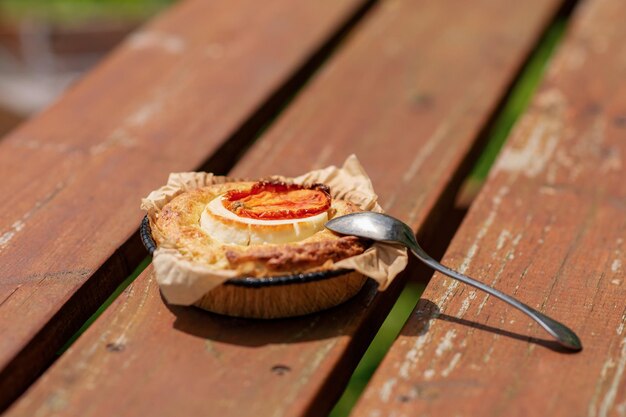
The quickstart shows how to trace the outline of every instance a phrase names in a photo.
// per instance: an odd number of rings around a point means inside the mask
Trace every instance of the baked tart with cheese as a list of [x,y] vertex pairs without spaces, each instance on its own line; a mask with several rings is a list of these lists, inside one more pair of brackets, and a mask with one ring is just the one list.
[[237,182],[211,185],[181,194],[164,206],[152,229],[156,244],[177,249],[188,260],[214,269],[236,271],[238,276],[263,277],[326,270],[334,262],[363,253],[367,245],[357,237],[336,235],[323,227],[332,218],[361,210],[352,202],[331,198],[329,187],[322,184],[306,186],[276,181],[255,182]]
[[[149,250],[156,248],[153,260],[157,280],[167,301],[176,304],[195,305],[210,311],[239,317],[270,318],[303,315],[340,304],[356,294],[367,279],[364,273],[377,268],[371,276],[382,275],[392,278],[406,263],[395,249],[380,258],[381,248],[353,236],[339,236],[324,228],[325,223],[334,217],[368,209],[380,210],[374,194],[344,186],[343,170],[332,167],[335,175],[317,176],[292,179],[279,177],[258,181],[245,181],[203,173],[172,174],[167,185],[152,193],[141,205],[149,212],[142,228],[142,239]],[[371,188],[371,183],[357,178],[361,188]],[[309,180],[327,178],[329,184]]]

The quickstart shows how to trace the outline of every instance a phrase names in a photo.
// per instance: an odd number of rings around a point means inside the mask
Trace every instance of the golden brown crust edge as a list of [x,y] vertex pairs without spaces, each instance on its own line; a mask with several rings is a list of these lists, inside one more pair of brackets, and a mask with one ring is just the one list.
[[231,266],[242,274],[256,276],[270,276],[279,273],[296,273],[315,269],[319,270],[337,261],[364,253],[365,245],[358,238],[351,236],[337,238],[299,244],[262,246],[258,245],[252,246],[247,252],[234,249],[227,249],[225,254]]

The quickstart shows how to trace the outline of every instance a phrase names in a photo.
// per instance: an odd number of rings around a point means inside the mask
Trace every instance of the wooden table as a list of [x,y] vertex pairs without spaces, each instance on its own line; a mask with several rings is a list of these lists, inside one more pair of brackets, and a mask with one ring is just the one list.
[[[66,352],[55,354],[146,256],[138,238],[140,198],[166,181],[167,173],[199,169],[242,176],[289,175],[340,162],[350,153],[356,153],[372,178],[385,210],[409,223],[428,248],[449,223],[457,192],[484,145],[485,134],[530,54],[553,18],[571,3],[558,0],[497,1],[331,0],[315,1],[189,0],[179,3],[127,39],[120,48],[50,108],[0,141],[0,169],[4,207],[0,214],[0,400],[6,416],[324,416],[334,406],[356,364],[408,279],[429,279],[429,273],[413,265],[387,291],[379,293],[371,283],[349,303],[319,314],[289,320],[255,321],[220,317],[200,310],[166,305],[160,295],[149,266]],[[522,313],[435,273],[415,310],[353,410],[352,416],[626,416],[626,181],[626,4],[621,0],[585,0],[576,5],[568,29],[527,111],[516,125],[492,172],[451,242],[442,262],[516,296],[577,330],[586,348],[579,354],[564,354]]]

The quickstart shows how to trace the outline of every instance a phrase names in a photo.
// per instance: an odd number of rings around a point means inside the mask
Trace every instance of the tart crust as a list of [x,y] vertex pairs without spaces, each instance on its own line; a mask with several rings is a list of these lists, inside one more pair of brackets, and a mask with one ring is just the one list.
[[[250,182],[230,182],[221,184],[216,184],[185,192],[175,197],[165,205],[152,226],[153,236],[159,246],[176,249],[188,260],[218,270],[235,270],[239,276],[247,276],[260,277],[325,270],[330,269],[334,262],[363,253],[366,248],[366,243],[355,237],[341,237],[323,228],[306,238],[295,242],[277,244],[267,243],[254,243],[247,246],[225,243],[208,234],[201,226],[201,216],[207,205],[216,198],[230,190],[243,190],[251,187],[254,183]],[[328,214],[329,219],[338,216],[361,211],[355,204],[341,199],[333,199]],[[246,225],[262,233],[272,233],[272,229],[265,225]]]

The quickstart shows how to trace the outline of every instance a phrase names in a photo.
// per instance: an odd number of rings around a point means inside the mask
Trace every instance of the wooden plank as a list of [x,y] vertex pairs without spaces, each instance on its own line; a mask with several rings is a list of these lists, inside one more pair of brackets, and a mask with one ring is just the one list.
[[559,352],[544,331],[518,311],[471,288],[436,275],[354,411],[353,416],[479,415],[484,416],[623,416],[626,412],[626,240],[626,167],[623,160],[626,155],[626,88],[623,82],[626,72],[626,3],[619,0],[588,0],[577,10],[571,30],[559,50],[534,101],[512,135],[486,185],[446,254],[444,263],[491,284],[572,327],[582,339],[584,350],[576,355]]
[[[451,203],[449,197],[463,178],[464,160],[525,57],[558,6],[558,2],[535,1],[523,4],[487,1],[469,3],[433,1],[393,1],[380,4],[262,139],[248,152],[232,174],[244,176],[260,176],[269,173],[294,174],[329,163],[340,163],[349,152],[356,152],[368,170],[387,210],[409,220],[422,233],[441,207]],[[166,415],[273,415],[277,416],[324,415],[333,405],[371,337],[386,314],[399,285],[379,296],[371,284],[353,301],[324,313],[291,320],[251,321],[224,318],[195,309],[164,305],[149,268],[6,415],[17,415]]]
[[5,134],[15,127],[24,120],[23,116],[16,113],[6,107],[0,106],[0,136]]
[[1,190],[5,209],[0,212],[0,335],[0,410],[48,364],[56,351],[117,286],[145,254],[135,234],[142,214],[138,207],[139,199],[162,182],[169,172],[196,169],[208,160],[211,170],[224,171],[231,166],[239,150],[270,117],[311,71],[342,31],[370,4],[364,0],[350,0],[297,3],[285,0],[269,0],[260,7],[254,0],[214,1],[191,0],[177,4],[163,16],[130,37],[120,49],[66,95],[58,104],[0,142],[0,162]]

